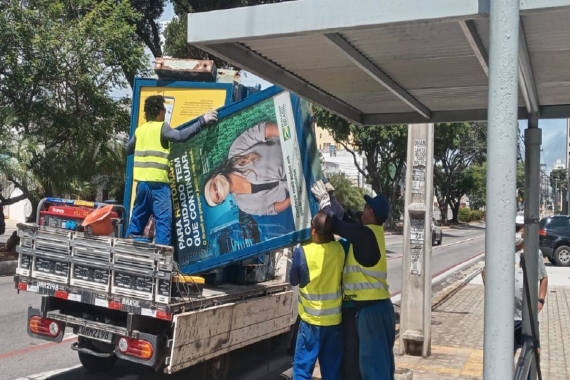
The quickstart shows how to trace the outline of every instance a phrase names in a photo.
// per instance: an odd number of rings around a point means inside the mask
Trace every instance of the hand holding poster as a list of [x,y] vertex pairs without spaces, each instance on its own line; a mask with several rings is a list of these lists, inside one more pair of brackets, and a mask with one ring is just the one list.
[[192,273],[243,259],[307,239],[311,218],[316,206],[308,190],[315,174],[320,177],[320,165],[315,165],[318,160],[307,102],[274,88],[221,111],[219,121],[206,129],[187,143],[171,146],[170,169],[171,192],[174,205],[175,238],[179,264],[184,273]]

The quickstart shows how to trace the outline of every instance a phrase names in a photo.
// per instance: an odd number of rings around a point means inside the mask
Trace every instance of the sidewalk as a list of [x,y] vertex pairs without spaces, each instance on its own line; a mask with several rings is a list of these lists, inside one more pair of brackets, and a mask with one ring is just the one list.
[[[396,368],[408,368],[413,370],[413,380],[468,380],[483,379],[483,356],[484,288],[479,275],[468,284],[433,310],[432,315],[432,355],[426,359],[410,356],[399,356],[396,342]],[[549,290],[544,309],[539,315],[542,351],[541,367],[544,380],[555,380],[570,379],[570,268],[546,266],[549,273]],[[320,379],[320,374],[317,368],[314,378]]]

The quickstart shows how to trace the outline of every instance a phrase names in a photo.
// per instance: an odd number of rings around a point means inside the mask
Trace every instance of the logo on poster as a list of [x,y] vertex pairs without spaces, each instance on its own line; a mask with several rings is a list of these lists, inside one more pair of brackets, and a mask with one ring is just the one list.
[[286,141],[290,139],[291,137],[291,133],[290,128],[287,124],[286,126],[282,127],[283,137],[284,141]]

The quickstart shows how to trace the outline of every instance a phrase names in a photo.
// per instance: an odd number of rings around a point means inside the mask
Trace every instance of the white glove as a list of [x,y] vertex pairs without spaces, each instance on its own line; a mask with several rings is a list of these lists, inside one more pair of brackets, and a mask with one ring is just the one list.
[[326,187],[327,192],[329,192],[329,193],[334,191],[335,189],[330,182],[326,182],[325,185],[325,189]]
[[212,110],[203,115],[206,124],[210,124],[210,123],[218,121],[218,113],[216,110]]
[[312,185],[311,189],[313,194],[319,203],[319,206],[321,210],[325,207],[330,205],[331,204],[329,195],[325,185],[322,181],[323,180],[318,180]]

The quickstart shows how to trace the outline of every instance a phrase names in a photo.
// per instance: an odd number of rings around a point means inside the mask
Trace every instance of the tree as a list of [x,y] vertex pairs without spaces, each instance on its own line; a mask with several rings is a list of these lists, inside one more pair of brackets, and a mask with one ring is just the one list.
[[363,209],[365,203],[364,199],[365,191],[361,188],[356,187],[348,177],[347,177],[343,173],[339,174],[335,174],[328,177],[331,183],[335,189],[334,193],[336,198],[343,207],[346,210],[350,209],[355,211],[359,211]]
[[[209,11],[265,4],[277,3],[291,0],[173,0],[173,4],[176,16],[168,26],[165,32],[165,54],[177,58],[189,58],[196,59],[213,60],[218,67],[232,67],[234,66],[206,52],[188,44],[187,39],[187,17],[188,13]],[[218,26],[212,25],[213,28]]]
[[[407,126],[403,125],[377,126],[360,126],[350,123],[344,119],[329,112],[318,106],[314,106],[315,116],[318,125],[330,131],[335,141],[345,148],[353,156],[355,166],[359,172],[372,187],[373,191],[378,194],[382,193],[388,198],[392,211],[387,223],[393,228],[396,220],[398,220],[403,208],[403,203],[399,200],[400,196],[399,182],[405,166],[407,142]],[[365,163],[360,162],[358,157],[361,153],[365,156]]]
[[559,204],[559,200],[560,200],[564,190],[567,190],[568,184],[567,169],[553,169],[550,173],[550,185],[552,189],[552,197],[554,200],[555,204]]
[[451,207],[453,215],[452,219],[456,223],[462,196],[470,192],[475,185],[474,178],[465,175],[464,171],[474,164],[480,164],[486,161],[486,123],[441,123],[435,125],[434,138],[434,157],[435,161],[434,172],[434,184],[436,197],[440,208],[441,215],[447,215],[448,207]]
[[117,134],[127,132],[130,120],[128,109],[108,96],[110,89],[125,86],[123,70],[144,74],[147,64],[143,44],[132,39],[135,28],[130,22],[139,18],[128,2],[111,0],[31,0],[26,2],[7,0],[0,15],[0,76],[0,109],[10,109],[14,115],[8,126],[3,125],[2,147],[5,157],[0,162],[0,170],[34,202],[46,195],[76,196],[90,194],[92,190],[92,180],[105,167],[106,175],[124,177],[121,166],[115,167],[117,161],[101,163],[108,149],[115,149],[108,143],[115,140]]
[[472,209],[480,209],[486,205],[486,179],[487,163],[485,162],[480,164],[474,164],[469,167],[462,173],[463,177],[470,177],[473,185],[468,193]]
[[561,188],[566,188],[567,184],[567,171],[564,169],[553,169],[550,173],[550,184],[553,189],[558,190],[563,189]]

